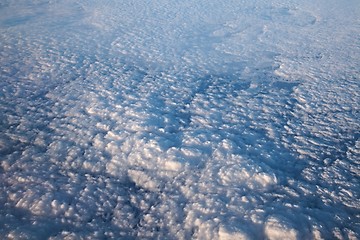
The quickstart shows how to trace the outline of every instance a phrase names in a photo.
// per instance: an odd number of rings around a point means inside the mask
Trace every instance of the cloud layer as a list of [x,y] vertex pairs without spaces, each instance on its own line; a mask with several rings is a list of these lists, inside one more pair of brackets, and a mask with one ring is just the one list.
[[322,4],[305,0],[298,3],[277,0],[248,2],[244,1],[138,1],[134,3],[109,0],[80,2],[72,0],[60,1],[9,1],[0,4],[0,162],[0,236],[11,239],[16,238],[70,239],[74,238],[207,239],[309,239],[332,238],[359,239],[359,176],[360,130],[359,47],[357,14],[360,5],[352,0],[346,7],[332,0]]

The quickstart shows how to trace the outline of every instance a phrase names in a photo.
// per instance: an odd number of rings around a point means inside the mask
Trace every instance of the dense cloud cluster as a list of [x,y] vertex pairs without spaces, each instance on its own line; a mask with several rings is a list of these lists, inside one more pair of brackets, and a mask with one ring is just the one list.
[[0,2],[0,239],[104,239],[108,238],[145,239],[358,239],[360,230],[360,139],[360,83],[360,43],[357,16],[360,4],[352,0],[345,6],[335,1],[314,3],[306,0],[296,2],[289,0],[249,1],[142,1],[128,2],[110,0],[94,1],[6,1]]

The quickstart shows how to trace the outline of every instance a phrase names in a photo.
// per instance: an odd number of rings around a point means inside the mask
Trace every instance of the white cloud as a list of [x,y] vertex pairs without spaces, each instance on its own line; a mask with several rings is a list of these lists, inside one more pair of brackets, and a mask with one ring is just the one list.
[[322,4],[304,0],[298,3],[280,0],[248,2],[231,1],[142,1],[130,2],[107,0],[82,2],[73,0],[24,2],[10,0],[0,4],[0,238],[79,238],[242,239],[260,239],[359,238],[359,217],[355,214],[359,209],[359,101],[359,40],[355,38],[359,33],[357,20],[358,4],[351,0],[347,5],[332,0]]

